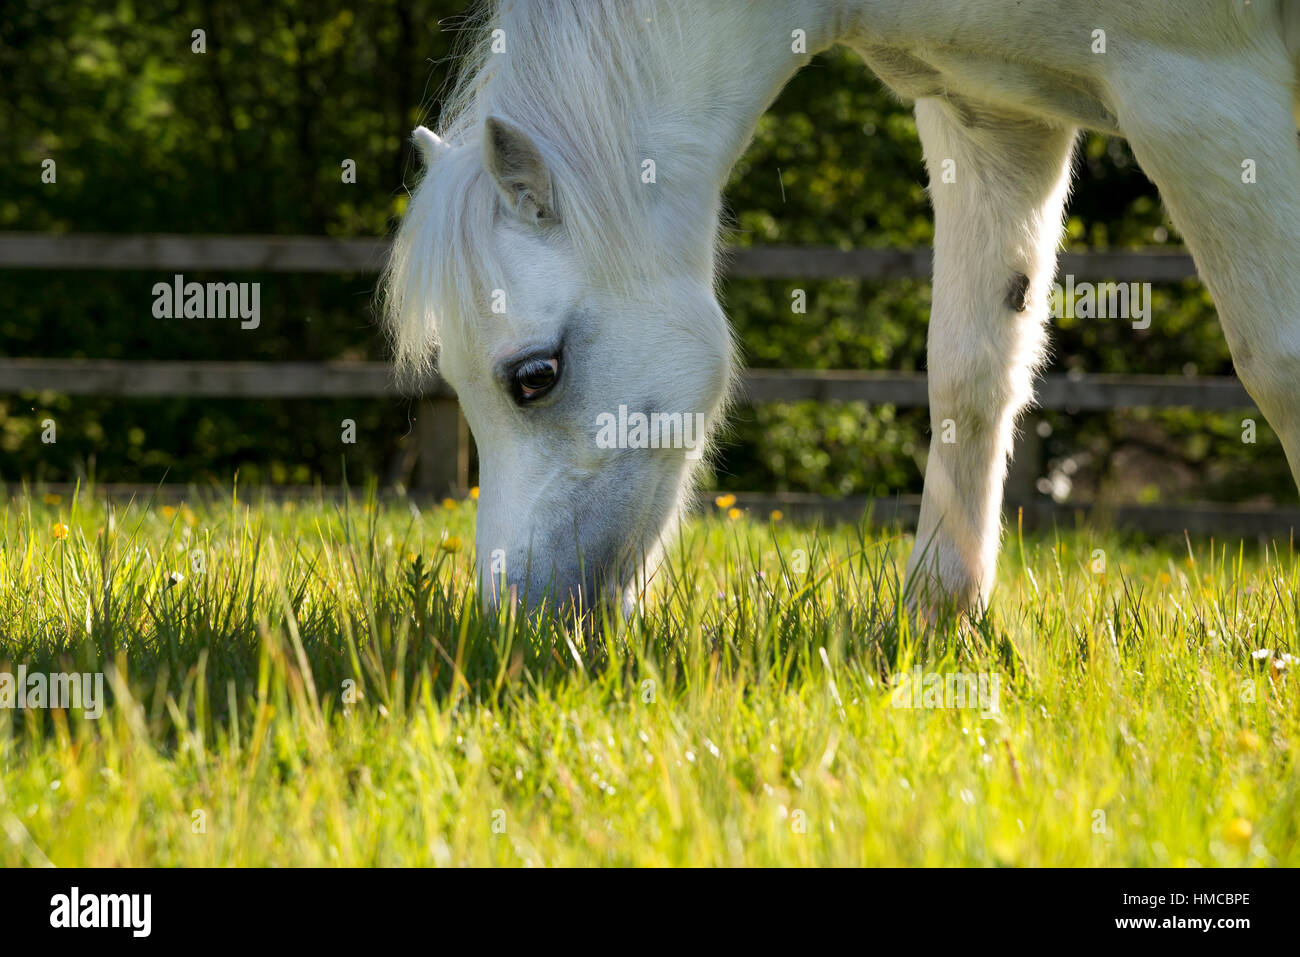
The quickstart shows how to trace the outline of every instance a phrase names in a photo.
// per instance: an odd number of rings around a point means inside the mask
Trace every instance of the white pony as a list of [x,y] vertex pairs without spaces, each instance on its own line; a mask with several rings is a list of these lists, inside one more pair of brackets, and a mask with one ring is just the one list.
[[[481,579],[526,596],[634,601],[688,497],[698,452],[674,425],[702,415],[708,431],[720,420],[735,370],[731,333],[715,297],[720,191],[760,116],[789,78],[820,50],[846,43],[898,96],[913,100],[937,219],[928,366],[932,432],[916,545],[907,572],[925,608],[941,601],[979,610],[988,602],[999,542],[1002,490],[1017,414],[1030,399],[1039,360],[1077,130],[1087,128],[1124,136],[1163,197],[1217,303],[1239,376],[1278,433],[1300,482],[1300,154],[1296,131],[1300,0],[932,0],[506,0],[479,23],[481,37],[441,115],[442,136],[421,127],[414,134],[428,170],[409,204],[384,281],[386,315],[400,368],[416,372],[437,364],[458,395],[479,447],[481,470],[477,548]],[[938,441],[947,419],[956,441]]]

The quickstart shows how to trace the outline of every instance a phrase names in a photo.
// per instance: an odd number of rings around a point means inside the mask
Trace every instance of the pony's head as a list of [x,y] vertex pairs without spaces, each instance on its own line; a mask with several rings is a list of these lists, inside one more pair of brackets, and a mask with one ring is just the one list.
[[421,127],[414,135],[426,168],[399,228],[384,283],[386,314],[399,367],[411,373],[435,366],[455,390],[478,446],[480,476],[476,541],[481,588],[492,602],[511,592],[529,604],[616,601],[627,611],[691,492],[691,478],[725,403],[734,363],[730,331],[714,294],[711,223],[689,250],[680,201],[668,202],[644,179],[640,145],[631,141],[618,103],[584,104],[581,84],[564,110],[548,109],[524,83],[511,86],[497,74],[462,104],[442,138]]

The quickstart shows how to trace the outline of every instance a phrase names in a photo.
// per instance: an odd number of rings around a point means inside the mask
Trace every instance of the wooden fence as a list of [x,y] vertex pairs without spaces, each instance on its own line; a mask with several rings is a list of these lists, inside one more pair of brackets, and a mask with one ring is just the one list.
[[[0,394],[42,390],[75,395],[293,399],[390,396],[399,394],[386,364],[359,362],[297,362],[281,363],[28,359],[0,359]],[[0,268],[371,273],[381,268],[388,245],[382,240],[312,237],[108,236],[0,233]],[[1039,382],[1037,407],[1067,411],[1180,407],[1207,410],[1251,409],[1254,405],[1236,377],[1048,375]],[[796,278],[852,277],[870,279],[929,278],[930,250],[848,250],[802,247],[760,247],[732,249],[726,257],[728,274],[740,277]],[[923,407],[929,402],[923,373],[786,370],[750,370],[742,379],[741,401],[748,403],[801,400],[887,403],[902,407]],[[451,390],[436,378],[423,387],[416,439],[389,472],[392,479],[415,470],[416,486],[436,495],[466,488],[469,480],[469,435]],[[1229,506],[1153,507],[1123,506],[1112,510],[1116,522],[1155,531],[1230,531],[1238,534],[1273,533],[1300,526],[1300,510]],[[1178,252],[1142,252],[1063,254],[1061,270],[1079,279],[1169,281],[1196,276],[1190,256]],[[916,502],[910,498],[829,500],[815,496],[747,494],[740,501],[755,508],[780,507],[793,513],[855,517],[865,509],[906,522],[915,518]],[[1034,428],[1023,429],[1008,489],[1008,505],[1023,509],[1031,524],[1072,519],[1079,506],[1055,506],[1033,490],[1041,462]]]
[[[265,272],[377,273],[385,261],[389,243],[384,239],[278,236],[113,235],[53,234],[0,232],[0,268],[75,270],[241,270]],[[728,275],[747,278],[854,278],[867,279],[930,278],[931,250],[861,249],[771,245],[728,249],[724,262]],[[1184,252],[1153,250],[1061,254],[1059,271],[1079,279],[1121,281],[1174,281],[1197,277],[1191,256]]]

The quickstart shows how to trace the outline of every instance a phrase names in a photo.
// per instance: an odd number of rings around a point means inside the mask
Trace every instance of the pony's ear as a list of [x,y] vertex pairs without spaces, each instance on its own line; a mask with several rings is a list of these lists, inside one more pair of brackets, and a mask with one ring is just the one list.
[[413,131],[412,138],[418,149],[426,166],[431,165],[437,157],[440,152],[447,148],[445,142],[433,131],[423,126],[419,126]]
[[523,221],[532,224],[547,224],[559,222],[553,203],[550,174],[537,146],[527,134],[509,122],[496,116],[488,116],[485,125],[484,145],[486,166],[508,208]]

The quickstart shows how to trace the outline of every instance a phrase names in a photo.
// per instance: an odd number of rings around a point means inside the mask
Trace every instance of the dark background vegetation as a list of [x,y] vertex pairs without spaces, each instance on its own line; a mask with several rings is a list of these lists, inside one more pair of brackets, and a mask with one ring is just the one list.
[[[436,115],[464,2],[439,0],[111,3],[17,0],[0,10],[0,230],[384,236],[400,213],[416,169],[407,137],[413,125]],[[317,401],[114,400],[39,394],[0,397],[0,480],[213,481],[327,483],[381,476],[407,433],[414,403],[402,399]],[[796,77],[765,118],[727,188],[737,242],[899,247],[929,244],[932,229],[912,116],[846,51],[833,51]],[[374,276],[187,274],[187,279],[262,282],[262,327],[242,332],[236,322],[152,318],[154,273],[0,271],[0,355],[37,357],[297,360],[384,357],[372,305]],[[1276,436],[1261,420],[1257,445],[1242,445],[1240,415],[1172,413],[1034,414],[1050,426],[1046,467],[1071,479],[1070,498],[1099,495],[1129,500],[1292,498],[1294,492]],[[928,440],[925,410],[797,403],[741,410],[715,482],[722,488],[884,494],[920,490],[918,456]],[[735,280],[726,285],[725,300],[752,366],[922,370],[930,287],[920,282]],[[1229,374],[1233,368],[1209,298],[1198,282],[1157,286],[1151,328],[1137,332],[1124,320],[1061,320],[1052,329],[1051,371]],[[1073,250],[1180,243],[1125,143],[1093,134],[1083,142],[1066,243]],[[49,415],[60,423],[57,445],[39,443],[39,421]],[[342,418],[358,421],[357,445],[338,441]],[[808,290],[808,314],[791,315],[791,290]],[[41,184],[41,161],[57,161],[58,184]],[[207,53],[191,53],[191,30],[207,31]],[[356,160],[357,183],[341,183],[340,163]]]

